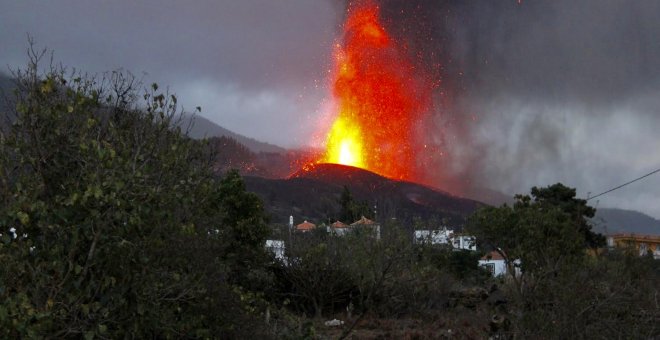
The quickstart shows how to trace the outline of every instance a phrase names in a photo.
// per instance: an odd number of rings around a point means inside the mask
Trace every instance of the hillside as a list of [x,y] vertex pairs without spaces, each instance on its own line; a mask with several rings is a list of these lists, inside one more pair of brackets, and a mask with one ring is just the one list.
[[463,226],[466,217],[484,204],[477,201],[461,198],[414,183],[391,180],[368,171],[352,167],[333,164],[319,164],[306,171],[299,171],[287,179],[270,179],[248,176],[245,179],[248,190],[255,192],[263,199],[266,209],[271,214],[273,223],[285,223],[292,214],[296,222],[305,219],[319,223],[333,220],[339,213],[338,200],[345,184],[357,201],[365,201],[371,206],[377,206],[377,219],[381,221],[395,219],[409,224],[416,218],[429,223],[429,227],[436,226],[444,222],[453,226]]
[[7,75],[3,73],[0,73],[0,92],[3,91],[9,90],[14,87],[14,85],[10,77]]
[[200,139],[206,137],[219,137],[223,136],[231,138],[242,144],[255,153],[285,153],[287,150],[278,146],[253,139],[231,131],[222,127],[199,115],[192,116],[186,113],[182,118],[180,125],[184,131],[190,124],[190,130],[188,131],[188,135],[193,138]]
[[599,208],[593,221],[594,221],[594,230],[604,234],[627,233],[631,233],[647,235],[660,235],[660,221],[642,213],[637,211],[609,208]]

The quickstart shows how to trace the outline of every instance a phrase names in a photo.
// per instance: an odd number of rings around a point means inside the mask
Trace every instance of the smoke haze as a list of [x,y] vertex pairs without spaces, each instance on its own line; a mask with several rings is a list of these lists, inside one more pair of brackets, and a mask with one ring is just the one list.
[[[491,1],[381,0],[382,16],[389,31],[399,38],[421,71],[441,82],[435,93],[435,115],[423,124],[430,145],[434,145],[434,162],[427,164],[431,178],[436,168],[440,186],[469,185],[490,187],[509,194],[528,192],[530,187],[562,182],[578,188],[579,196],[593,195],[660,167],[660,56],[660,1],[583,0]],[[345,2],[337,0],[162,1],[100,1],[66,0],[57,2],[0,0],[0,66],[15,68],[26,64],[27,33],[32,34],[39,45],[54,49],[56,61],[94,73],[122,67],[139,75],[146,71],[145,80],[171,86],[185,107],[203,106],[202,115],[227,128],[247,136],[288,147],[309,145],[318,127],[328,123],[329,88],[333,46],[341,31]],[[639,210],[660,219],[660,174],[601,197],[598,205]]]
[[[598,193],[660,167],[660,109],[660,40],[659,1],[626,2],[620,1],[563,1],[458,1],[382,1],[383,14],[394,32],[410,46],[410,51],[427,72],[436,72],[442,84],[440,91],[444,92],[433,121],[435,131],[441,135],[454,178],[509,193],[528,192],[531,186],[549,185],[559,181],[578,188],[578,194],[584,197]],[[602,197],[599,204],[630,208],[637,207],[658,217],[660,213],[658,194],[660,178],[650,178]]]

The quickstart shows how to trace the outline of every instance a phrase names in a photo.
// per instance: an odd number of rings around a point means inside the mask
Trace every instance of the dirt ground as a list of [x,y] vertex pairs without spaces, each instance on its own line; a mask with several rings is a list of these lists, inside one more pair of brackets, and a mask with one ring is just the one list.
[[[434,320],[425,320],[408,318],[402,319],[384,319],[369,317],[361,319],[347,338],[349,339],[401,339],[405,340],[420,339],[479,339],[488,338],[488,323],[481,317],[473,313],[455,313],[452,318],[440,317]],[[324,326],[324,320],[314,322],[314,328],[319,339],[338,339],[350,323],[345,320],[345,324],[340,327],[332,327]]]

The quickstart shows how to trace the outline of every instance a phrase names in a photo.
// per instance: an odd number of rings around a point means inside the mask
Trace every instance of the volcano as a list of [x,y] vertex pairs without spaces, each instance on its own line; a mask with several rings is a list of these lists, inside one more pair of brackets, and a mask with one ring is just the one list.
[[265,203],[265,209],[271,214],[271,222],[285,224],[291,214],[297,220],[308,220],[320,223],[334,220],[339,214],[339,199],[345,185],[357,200],[366,202],[377,210],[377,220],[381,223],[388,220],[395,219],[408,226],[416,219],[436,224],[445,223],[455,227],[464,225],[466,217],[485,204],[480,202],[460,197],[423,185],[405,181],[390,179],[367,170],[345,165],[321,163],[297,172],[285,179],[272,179],[250,176],[245,176],[247,189],[259,195]]

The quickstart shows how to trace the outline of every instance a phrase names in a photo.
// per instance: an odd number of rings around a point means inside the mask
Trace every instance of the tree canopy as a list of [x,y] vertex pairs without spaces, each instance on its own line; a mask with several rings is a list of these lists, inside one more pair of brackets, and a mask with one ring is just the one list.
[[560,183],[557,183],[544,188],[532,187],[531,193],[535,203],[545,206],[556,207],[571,217],[575,222],[579,233],[583,235],[586,246],[593,248],[600,247],[605,245],[605,239],[603,235],[596,233],[591,230],[591,226],[587,218],[594,218],[597,209],[587,205],[587,200],[576,198],[576,192],[575,188],[569,188]]
[[586,247],[600,244],[601,235],[593,233],[586,218],[594,215],[595,209],[587,205],[585,200],[575,199],[575,190],[559,183],[543,188],[532,187],[531,195],[516,195],[513,206],[490,207],[482,209],[473,215],[468,224],[469,231],[474,234],[481,245],[488,249],[497,251],[505,258],[510,268],[509,272],[514,273],[513,266],[520,266],[524,274],[534,274],[537,278],[554,273],[567,262],[579,260],[584,256]]
[[114,71],[101,78],[90,78],[55,67],[41,73],[37,64],[42,54],[32,52],[29,68],[15,72],[17,88],[12,106],[16,108],[13,124],[3,130],[0,140],[0,260],[0,333],[2,337],[158,337],[181,337],[234,334],[240,330],[240,315],[247,315],[233,287],[241,282],[227,282],[227,273],[242,265],[227,260],[232,253],[261,254],[267,231],[259,199],[246,192],[239,176],[232,172],[219,183],[213,172],[210,154],[204,143],[187,138],[176,125],[177,96],[158,91],[156,83],[140,94],[141,84],[129,74]]
[[363,216],[370,218],[373,218],[373,214],[369,207],[369,204],[365,201],[360,202],[356,201],[348,187],[344,186],[339,200],[340,206],[340,214],[339,218],[343,221],[350,224],[358,220]]

